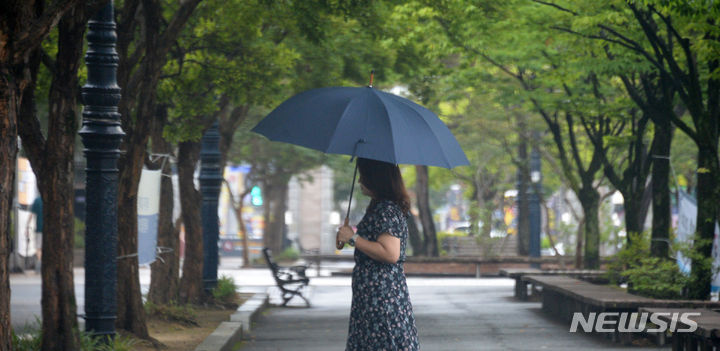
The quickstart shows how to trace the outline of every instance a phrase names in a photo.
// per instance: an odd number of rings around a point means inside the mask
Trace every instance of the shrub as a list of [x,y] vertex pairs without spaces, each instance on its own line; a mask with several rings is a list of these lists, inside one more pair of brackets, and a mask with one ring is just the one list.
[[282,252],[274,256],[275,261],[294,261],[300,258],[300,254],[296,248],[292,247],[288,247]]
[[218,281],[217,286],[212,290],[212,294],[214,299],[219,302],[226,303],[235,303],[237,295],[237,286],[236,286],[233,278],[228,276],[223,275]]
[[440,231],[436,233],[437,242],[440,256],[446,256],[448,255],[447,251],[448,245],[446,242],[447,238],[456,237],[467,237],[469,233],[461,232],[462,231],[454,232],[448,232]]
[[[676,261],[669,258],[652,257],[650,253],[650,237],[648,232],[641,233],[630,233],[630,244],[626,245],[615,255],[608,266],[608,277],[612,283],[627,282],[629,292],[648,297],[664,299],[678,299],[683,298],[683,290],[690,282],[691,278],[680,271]],[[712,258],[704,258],[697,261],[698,255],[690,246],[675,244],[671,249],[675,252],[681,252],[687,257],[695,258],[697,262],[710,264]]]

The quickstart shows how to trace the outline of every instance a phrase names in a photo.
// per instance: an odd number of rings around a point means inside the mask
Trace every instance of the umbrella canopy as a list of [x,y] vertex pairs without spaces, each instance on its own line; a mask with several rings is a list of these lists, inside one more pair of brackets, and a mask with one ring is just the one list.
[[435,166],[450,168],[470,164],[454,136],[440,119],[431,111],[407,99],[369,87],[330,87],[306,91],[286,100],[255,126],[252,131],[261,134],[274,141],[280,141],[315,149],[326,153],[343,154],[371,159],[397,164],[409,164]]

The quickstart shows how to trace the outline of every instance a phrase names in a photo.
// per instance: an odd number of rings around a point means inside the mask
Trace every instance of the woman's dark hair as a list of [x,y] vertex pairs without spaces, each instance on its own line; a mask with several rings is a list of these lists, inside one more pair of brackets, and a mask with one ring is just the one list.
[[380,161],[362,158],[357,158],[357,164],[360,175],[360,182],[373,193],[374,197],[368,208],[372,208],[378,200],[390,200],[395,202],[402,210],[406,215],[409,214],[410,202],[398,165]]

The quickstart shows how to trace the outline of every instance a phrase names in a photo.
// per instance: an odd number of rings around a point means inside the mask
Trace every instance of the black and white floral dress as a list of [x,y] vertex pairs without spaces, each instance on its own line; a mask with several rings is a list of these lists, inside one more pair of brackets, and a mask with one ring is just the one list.
[[403,264],[406,258],[405,253],[408,235],[408,230],[406,218],[401,209],[395,202],[388,200],[380,200],[369,209],[357,227],[358,235],[370,241],[376,241],[380,234],[387,233],[401,240],[400,256],[397,263],[392,264],[377,262],[356,248],[354,256],[355,262],[352,278],[352,303],[346,351],[367,350],[377,351],[384,350],[391,351],[400,350],[419,351],[419,345],[415,321],[404,274]]

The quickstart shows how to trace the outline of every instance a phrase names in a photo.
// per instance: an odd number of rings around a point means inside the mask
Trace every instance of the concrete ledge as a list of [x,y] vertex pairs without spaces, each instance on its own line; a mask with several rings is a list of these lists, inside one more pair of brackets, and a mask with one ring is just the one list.
[[250,331],[251,323],[268,304],[269,296],[265,293],[256,293],[244,302],[230,318],[230,321],[221,323],[212,334],[210,334],[194,351],[231,351],[235,345],[241,342],[244,335]]
[[230,321],[235,322],[241,322],[243,331],[246,333],[250,331],[252,323],[257,317],[262,310],[268,306],[269,297],[267,293],[256,293],[238,308],[236,312],[230,316]]
[[231,351],[234,345],[242,341],[242,324],[238,322],[222,322],[215,331],[206,338],[194,351]]

